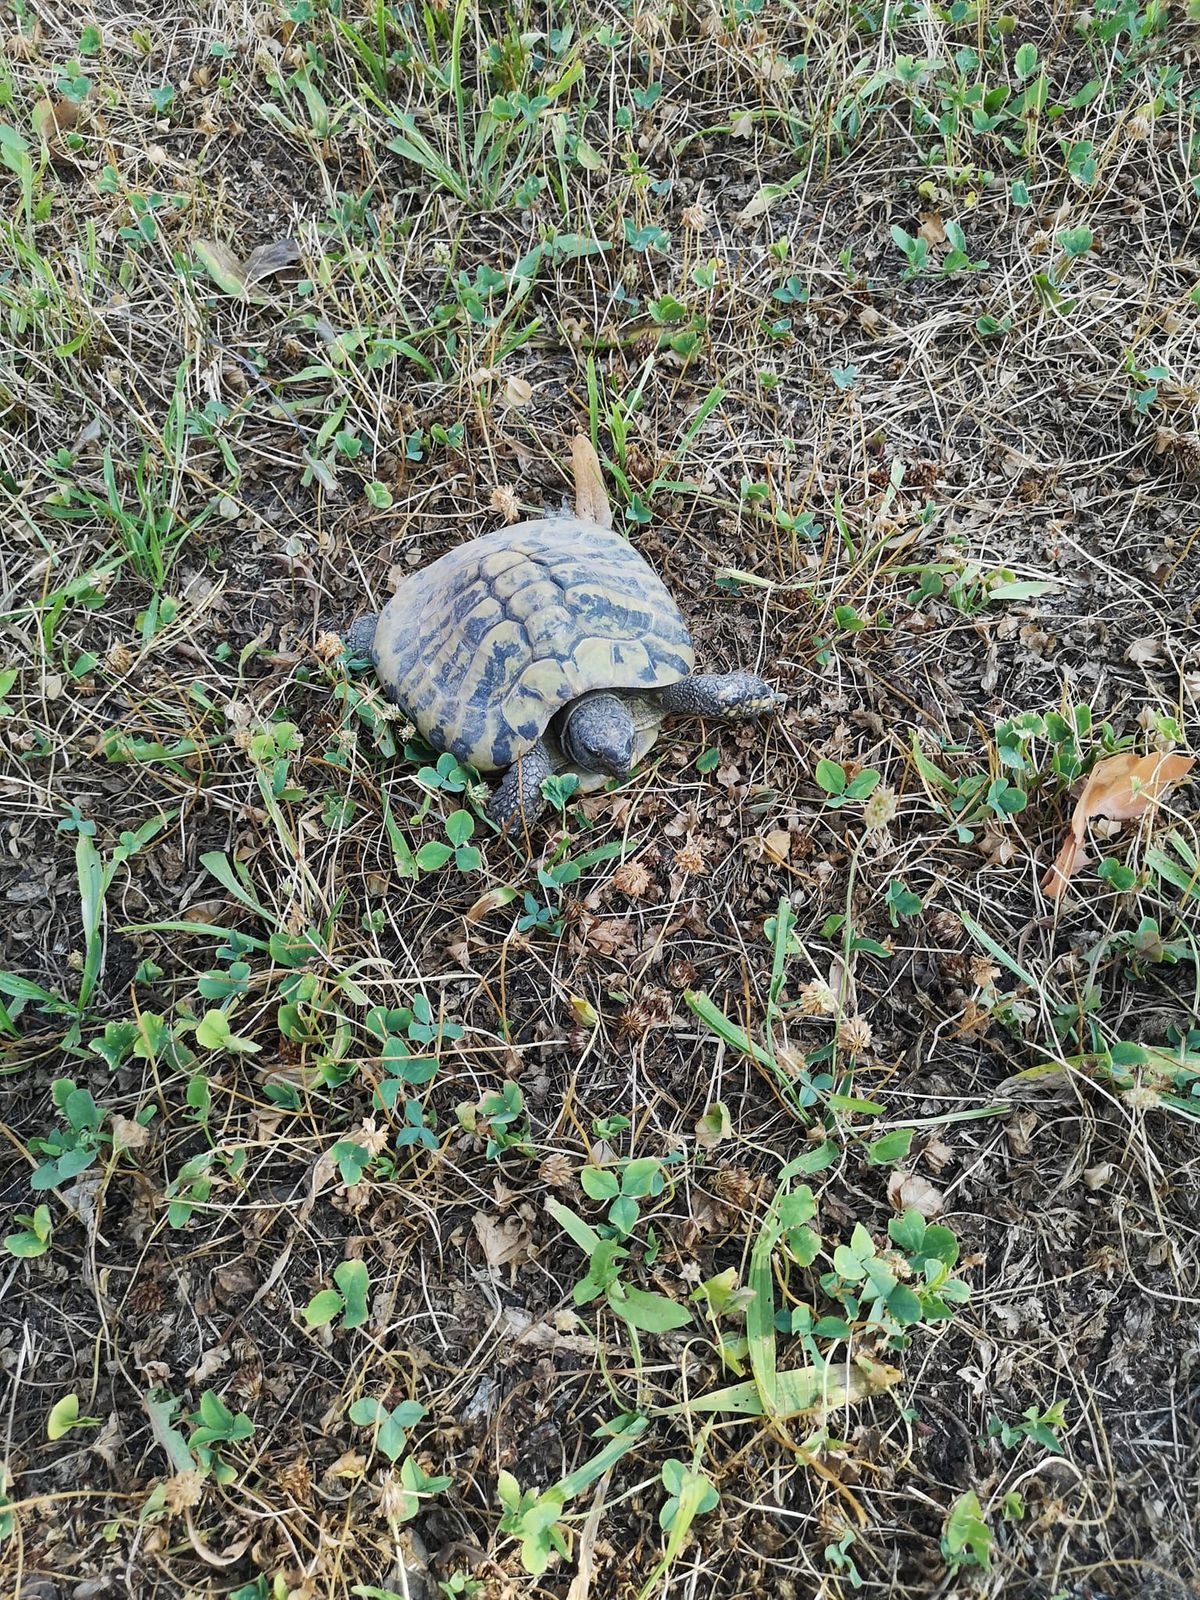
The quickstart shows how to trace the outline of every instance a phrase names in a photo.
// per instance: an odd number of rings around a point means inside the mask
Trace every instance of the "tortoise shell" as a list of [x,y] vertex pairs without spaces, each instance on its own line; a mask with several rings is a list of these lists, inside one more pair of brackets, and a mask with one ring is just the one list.
[[589,690],[654,690],[688,677],[695,661],[689,631],[672,596],[652,568],[620,535],[587,520],[566,516],[528,521],[469,541],[407,578],[380,614],[371,650],[381,683],[430,743],[485,772],[504,770],[538,741],[560,709]]

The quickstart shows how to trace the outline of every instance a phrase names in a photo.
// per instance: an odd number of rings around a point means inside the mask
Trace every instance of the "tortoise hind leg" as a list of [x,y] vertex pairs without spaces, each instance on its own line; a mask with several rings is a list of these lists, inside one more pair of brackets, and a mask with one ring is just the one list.
[[540,740],[508,768],[487,806],[489,816],[504,829],[517,820],[527,828],[536,820],[546,805],[541,789],[542,782],[553,773],[551,757],[544,743]]
[[674,714],[712,716],[732,721],[744,721],[776,711],[786,704],[786,695],[774,691],[762,678],[746,671],[726,674],[695,674],[660,690],[660,702],[665,712]]

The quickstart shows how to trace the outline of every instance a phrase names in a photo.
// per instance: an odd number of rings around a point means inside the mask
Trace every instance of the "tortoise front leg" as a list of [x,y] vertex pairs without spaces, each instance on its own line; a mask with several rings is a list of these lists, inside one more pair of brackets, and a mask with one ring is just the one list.
[[351,624],[344,637],[345,646],[352,654],[365,656],[371,659],[372,649],[378,618],[376,614],[366,614],[358,618]]
[[545,800],[541,790],[542,782],[552,774],[552,761],[545,745],[540,739],[508,769],[492,796],[487,808],[491,818],[503,828],[518,819],[526,828],[535,821],[545,807]]
[[712,716],[731,721],[743,721],[774,712],[786,704],[786,695],[776,692],[758,675],[745,672],[727,674],[695,674],[660,690],[661,705],[666,712],[674,714]]

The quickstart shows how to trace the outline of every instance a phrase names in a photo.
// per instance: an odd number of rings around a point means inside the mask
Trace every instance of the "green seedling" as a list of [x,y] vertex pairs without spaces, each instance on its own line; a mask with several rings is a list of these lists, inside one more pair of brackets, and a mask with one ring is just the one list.
[[382,1042],[381,1063],[384,1075],[375,1088],[376,1102],[382,1109],[393,1111],[404,1090],[428,1085],[438,1073],[440,1048],[462,1037],[463,1030],[460,1025],[435,1016],[428,998],[418,993],[410,1006],[390,1009],[375,1007],[368,1011],[366,1028]]
[[880,782],[881,774],[873,769],[860,770],[852,779],[848,779],[845,767],[840,763],[823,758],[818,761],[815,773],[816,782],[826,795],[825,803],[827,807],[838,808],[849,803],[866,799]]
[[231,1004],[229,1010],[214,1009],[207,1011],[195,1025],[195,1038],[198,1046],[206,1051],[234,1054],[258,1053],[263,1047],[247,1037],[236,1034],[232,1026],[232,1015],[236,1007]]
[[1057,1401],[1042,1413],[1035,1404],[1025,1410],[1023,1422],[1009,1424],[995,1414],[988,1419],[986,1437],[998,1439],[1004,1449],[1014,1449],[1027,1439],[1040,1445],[1052,1454],[1062,1455],[1063,1447],[1057,1432],[1066,1426],[1065,1401]]
[[686,1307],[664,1296],[651,1293],[626,1284],[621,1278],[621,1265],[631,1254],[614,1237],[604,1238],[572,1210],[556,1200],[546,1201],[546,1208],[588,1259],[588,1273],[574,1285],[573,1297],[577,1305],[586,1305],[602,1297],[611,1310],[632,1329],[653,1333],[660,1333],[686,1326],[693,1320]]
[[218,1484],[226,1486],[237,1480],[237,1469],[223,1457],[229,1446],[242,1443],[252,1437],[255,1423],[244,1413],[234,1414],[214,1392],[205,1390],[200,1397],[198,1409],[187,1418],[192,1427],[187,1443],[200,1471],[205,1474],[211,1473]]
[[47,1439],[53,1443],[77,1427],[89,1428],[102,1426],[103,1418],[80,1416],[78,1394],[70,1393],[55,1403],[47,1417],[46,1432]]
[[480,870],[481,856],[478,848],[470,842],[476,827],[476,818],[468,811],[460,809],[451,813],[445,820],[444,827],[448,842],[429,840],[415,851],[415,862],[423,873],[437,872],[452,862],[456,872],[469,873]]
[[942,1554],[953,1571],[968,1567],[987,1568],[990,1564],[993,1536],[985,1518],[977,1495],[971,1490],[956,1498],[947,1519],[941,1541]]
[[3,1240],[4,1248],[10,1255],[22,1259],[32,1259],[44,1254],[51,1248],[53,1231],[50,1209],[42,1203],[36,1207],[32,1215],[19,1213],[13,1218],[20,1230],[7,1235]]
[[531,1159],[535,1154],[521,1088],[515,1080],[507,1079],[500,1091],[490,1091],[476,1104],[464,1101],[455,1108],[460,1127],[471,1134],[486,1138],[486,1158],[492,1161],[510,1150]]
[[967,1284],[951,1275],[960,1248],[949,1228],[928,1224],[911,1208],[888,1224],[889,1239],[901,1254],[901,1260],[889,1260],[888,1253],[880,1254],[867,1230],[856,1224],[848,1244],[836,1246],[832,1256],[833,1270],[820,1278],[823,1291],[839,1303],[848,1319],[879,1329],[898,1349],[905,1341],[904,1329],[914,1324],[952,1320],[953,1306],[965,1303],[969,1296]]
[[546,899],[540,901],[530,891],[523,895],[523,911],[516,923],[518,932],[542,931],[555,940],[561,937],[564,924],[562,909],[563,890],[580,877],[581,867],[578,862],[564,861],[547,868],[538,868],[537,879]]
[[406,1449],[409,1430],[425,1416],[425,1407],[414,1401],[404,1401],[389,1409],[379,1400],[373,1397],[360,1397],[349,1407],[349,1418],[355,1425],[375,1428],[374,1445],[394,1464]]
[[246,1150],[238,1148],[231,1151],[205,1150],[185,1161],[174,1178],[167,1184],[168,1224],[173,1228],[183,1228],[189,1223],[196,1210],[207,1203],[213,1186],[211,1167],[222,1166],[233,1183],[240,1182],[247,1160]]
[[921,897],[910,890],[904,880],[893,879],[888,883],[884,901],[892,928],[897,928],[901,918],[910,919],[919,915],[923,909],[924,903]]
[[30,1139],[31,1148],[44,1157],[29,1179],[34,1191],[42,1191],[57,1187],[76,1177],[94,1164],[104,1147],[111,1144],[111,1134],[100,1131],[107,1112],[97,1105],[90,1092],[77,1086],[72,1079],[55,1079],[51,1087],[52,1098],[66,1125],[54,1130],[47,1137]]
[[565,1506],[606,1473],[633,1448],[648,1425],[646,1418],[626,1415],[602,1429],[599,1436],[608,1436],[608,1441],[591,1460],[543,1491],[522,1490],[516,1478],[506,1470],[498,1474],[497,1490],[502,1508],[500,1531],[519,1538],[521,1563],[534,1578],[543,1574],[555,1552],[564,1559],[569,1556],[569,1530],[562,1517]]
[[586,1194],[595,1201],[612,1201],[607,1214],[615,1238],[626,1239],[637,1224],[640,1216],[639,1199],[658,1198],[664,1191],[666,1180],[662,1163],[655,1156],[625,1161],[618,1172],[608,1168],[584,1167],[580,1174],[580,1184]]
[[714,1510],[720,1502],[719,1493],[707,1474],[701,1470],[699,1463],[707,1438],[706,1432],[698,1443],[690,1466],[675,1458],[667,1459],[661,1470],[661,1479],[668,1496],[659,1513],[659,1526],[667,1535],[667,1543],[662,1555],[639,1594],[639,1600],[647,1600],[661,1578],[671,1567],[683,1548],[696,1518]]
[[848,1552],[856,1541],[856,1535],[852,1529],[847,1528],[840,1539],[825,1546],[823,1552],[826,1564],[849,1582],[851,1589],[857,1591],[863,1587],[863,1580],[853,1559]]
[[363,1325],[367,1320],[369,1311],[368,1302],[369,1278],[367,1268],[361,1260],[342,1261],[335,1269],[333,1274],[336,1287],[321,1290],[312,1298],[304,1309],[303,1315],[309,1326],[315,1328],[327,1325],[340,1315],[344,1329],[352,1330]]

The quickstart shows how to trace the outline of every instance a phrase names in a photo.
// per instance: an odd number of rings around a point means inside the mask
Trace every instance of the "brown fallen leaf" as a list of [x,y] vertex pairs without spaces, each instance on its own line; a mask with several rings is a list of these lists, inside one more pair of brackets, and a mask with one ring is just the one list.
[[508,1264],[516,1264],[529,1259],[531,1236],[528,1228],[519,1216],[513,1215],[502,1219],[478,1212],[472,1218],[475,1232],[489,1266],[496,1268]]
[[526,407],[530,404],[533,392],[532,387],[528,381],[518,376],[512,375],[505,382],[503,393],[504,400],[507,406],[514,409],[521,409]]
[[1052,900],[1060,897],[1072,875],[1085,865],[1084,847],[1088,823],[1095,816],[1117,821],[1137,819],[1174,784],[1186,776],[1194,763],[1194,758],[1170,754],[1154,754],[1142,757],[1127,752],[1099,762],[1090,775],[1074,809],[1070,832],[1057,857],[1042,879],[1042,887]]
[[587,435],[577,434],[572,441],[572,460],[575,491],[575,510],[580,520],[607,529],[612,527],[612,514],[603,478],[602,467]]
[[116,1149],[133,1152],[145,1147],[150,1139],[150,1133],[148,1129],[134,1120],[114,1113],[111,1123],[113,1145]]
[[1112,1163],[1104,1162],[1086,1169],[1082,1172],[1082,1179],[1085,1186],[1090,1192],[1096,1192],[1111,1180],[1115,1170]]
[[1132,640],[1125,652],[1124,659],[1134,665],[1154,665],[1163,661],[1163,641],[1150,637],[1143,637]]
[[918,236],[925,240],[929,246],[934,247],[946,243],[946,234],[941,217],[932,213],[925,213],[922,217],[918,231]]
[[781,828],[772,830],[762,837],[762,844],[766,854],[776,862],[781,864],[787,860],[791,850],[791,836],[789,831]]
[[242,275],[246,285],[257,284],[266,278],[296,264],[300,258],[300,246],[296,239],[288,237],[260,245],[252,251],[245,264]]
[[916,1210],[927,1222],[939,1216],[944,1208],[944,1197],[941,1191],[919,1174],[897,1169],[890,1175],[888,1183],[888,1199],[897,1213],[901,1214],[908,1209]]
[[210,1349],[202,1355],[199,1361],[187,1374],[190,1383],[197,1386],[202,1386],[229,1361],[231,1352],[226,1348],[219,1345]]
[[924,1159],[936,1176],[940,1174],[955,1157],[955,1151],[947,1144],[935,1136],[928,1142],[923,1152]]
[[31,123],[39,138],[48,146],[54,146],[62,133],[69,131],[76,126],[80,115],[80,105],[76,102],[61,95],[53,99],[45,98],[37,102],[31,111]]
[[508,904],[516,897],[517,891],[506,887],[498,887],[488,891],[477,900],[465,914],[465,920],[471,925],[477,924],[493,913],[501,909]]

